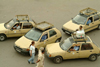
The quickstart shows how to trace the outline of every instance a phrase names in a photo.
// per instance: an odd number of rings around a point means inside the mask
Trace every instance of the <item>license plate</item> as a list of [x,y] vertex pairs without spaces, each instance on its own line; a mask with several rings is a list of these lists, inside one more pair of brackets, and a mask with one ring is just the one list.
[[16,51],[21,52],[21,50],[17,48],[16,47]]

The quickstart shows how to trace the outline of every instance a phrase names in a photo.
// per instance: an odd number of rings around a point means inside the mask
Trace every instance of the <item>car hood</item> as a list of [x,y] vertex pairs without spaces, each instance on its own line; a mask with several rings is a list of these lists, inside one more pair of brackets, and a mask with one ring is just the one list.
[[69,21],[63,25],[63,28],[70,31],[76,31],[76,29],[78,29],[80,25],[73,23],[71,19],[70,21]]
[[59,45],[59,43],[55,43],[47,45],[46,50],[49,51],[47,52],[51,54],[64,52],[65,51],[61,49]]
[[0,26],[0,31],[3,31],[7,29],[4,27],[4,23],[1,23]]
[[[28,39],[24,36],[22,36],[22,37],[18,39],[15,43],[15,45],[21,48],[29,48],[30,45],[33,40]],[[36,45],[36,40],[35,43]]]

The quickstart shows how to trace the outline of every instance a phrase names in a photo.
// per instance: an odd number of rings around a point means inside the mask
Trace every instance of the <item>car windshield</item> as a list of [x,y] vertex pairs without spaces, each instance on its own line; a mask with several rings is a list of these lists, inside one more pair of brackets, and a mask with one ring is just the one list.
[[71,46],[74,41],[73,38],[69,37],[71,38],[68,38],[65,40],[61,42],[60,41],[60,45],[61,49],[65,50],[65,51]]
[[72,21],[74,21],[72,22],[76,24],[80,24],[84,25],[87,19],[87,17],[83,15],[79,15],[78,13],[78,15],[74,17]]
[[16,23],[12,20],[8,21],[6,24],[5,22],[5,26],[4,24],[5,28],[9,29]]
[[28,33],[26,33],[25,37],[32,40],[37,41],[38,41],[42,33],[41,31],[37,30],[35,28],[31,29]]

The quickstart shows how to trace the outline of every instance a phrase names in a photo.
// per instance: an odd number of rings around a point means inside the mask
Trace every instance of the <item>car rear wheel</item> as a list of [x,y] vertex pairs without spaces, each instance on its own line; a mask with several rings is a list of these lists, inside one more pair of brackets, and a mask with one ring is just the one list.
[[53,59],[54,63],[58,64],[62,62],[62,57],[58,56]]
[[99,23],[98,28],[100,31],[100,25]]
[[89,60],[92,61],[98,60],[97,59],[97,55],[93,54],[94,55],[90,55]]
[[4,34],[0,34],[0,41],[4,41],[6,38],[6,36]]

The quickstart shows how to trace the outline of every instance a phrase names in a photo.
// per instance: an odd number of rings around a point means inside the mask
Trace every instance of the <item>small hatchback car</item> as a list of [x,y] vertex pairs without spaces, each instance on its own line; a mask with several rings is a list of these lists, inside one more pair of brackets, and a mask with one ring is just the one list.
[[22,36],[28,32],[29,30],[35,26],[35,22],[31,19],[27,16],[29,15],[16,15],[16,17],[15,17],[6,23],[1,23],[0,26],[0,41],[4,41],[6,38],[11,37],[18,37]]
[[70,37],[63,41],[59,43],[54,43],[47,45],[45,49],[46,51],[46,55],[50,58],[52,58],[55,63],[60,63],[63,61],[61,60],[69,59],[84,58],[89,58],[89,60],[94,61],[95,61],[100,54],[100,47],[99,49],[98,45],[94,44],[90,38],[88,37],[90,36],[86,36],[85,39],[75,39],[72,37]]
[[54,26],[53,25],[49,23],[44,21],[44,22],[39,23],[35,26],[36,27],[32,29],[27,33],[16,41],[14,47],[17,52],[24,54],[29,54],[29,47],[32,41],[35,41],[36,53],[37,53],[39,48],[42,47],[44,47],[48,44],[58,42],[62,39],[60,38],[62,38],[61,33],[58,29],[54,28]]
[[86,32],[87,32],[96,28],[100,29],[100,12],[99,12],[94,9],[90,8],[86,8],[86,9],[81,10],[77,16],[76,16],[71,20],[64,24],[62,28],[63,32],[64,32],[70,35],[71,34],[77,29],[78,29],[80,25],[83,26],[83,27],[85,31]]

